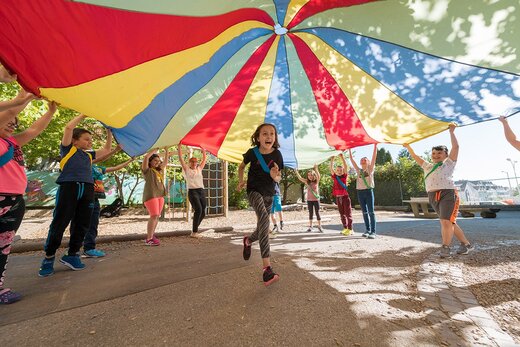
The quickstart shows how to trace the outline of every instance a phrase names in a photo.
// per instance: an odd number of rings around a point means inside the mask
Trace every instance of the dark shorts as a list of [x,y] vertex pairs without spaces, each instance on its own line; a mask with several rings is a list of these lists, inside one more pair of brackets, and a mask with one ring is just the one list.
[[438,191],[428,192],[429,201],[435,211],[438,215],[440,219],[448,220],[455,224],[457,215],[459,209],[460,201],[457,190],[453,189],[444,189]]

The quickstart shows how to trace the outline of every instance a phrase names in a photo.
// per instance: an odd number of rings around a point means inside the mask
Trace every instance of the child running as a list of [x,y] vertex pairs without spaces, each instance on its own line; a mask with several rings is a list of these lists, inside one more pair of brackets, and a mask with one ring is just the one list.
[[194,210],[194,214],[192,224],[192,231],[190,237],[199,238],[200,236],[198,229],[205,215],[207,204],[204,188],[203,177],[202,171],[206,164],[207,155],[205,150],[201,148],[202,156],[202,160],[199,165],[198,160],[195,156],[189,159],[189,166],[185,163],[182,152],[181,144],[177,145],[179,159],[188,188],[188,198]]
[[377,156],[377,144],[374,145],[372,160],[369,160],[366,156],[360,159],[361,169],[356,163],[352,154],[351,149],[349,149],[349,157],[353,167],[355,168],[357,175],[356,184],[356,188],[359,202],[362,210],[364,222],[366,230],[362,235],[362,237],[366,237],[370,239],[375,239],[376,235],[376,222],[374,210],[374,173],[375,163]]
[[[273,202],[270,214],[272,223],[273,223],[273,228],[271,232],[271,237],[276,237],[277,233],[281,230],[282,232],[284,226],[281,199],[281,192],[279,183],[275,181],[274,190],[275,188],[275,193],[273,197]],[[277,213],[280,221],[280,229],[278,227],[276,220],[275,213]]]
[[21,299],[21,295],[4,287],[5,273],[12,242],[21,223],[25,212],[25,203],[23,198],[27,185],[27,179],[25,171],[25,166],[23,154],[21,147],[28,143],[36,137],[48,126],[56,109],[56,104],[51,101],[47,112],[30,126],[27,130],[16,134],[12,134],[18,126],[18,119],[15,117],[11,119],[0,122],[0,304],[11,304]]
[[318,232],[322,233],[323,231],[321,227],[321,219],[319,211],[320,207],[319,182],[321,177],[320,176],[317,165],[314,165],[314,169],[309,170],[307,173],[307,179],[303,179],[297,170],[294,171],[299,181],[306,185],[307,190],[306,199],[308,208],[309,216],[309,226],[306,232],[312,232],[313,228],[313,212],[317,213],[316,214],[317,222],[317,226]]
[[347,191],[348,167],[342,152],[339,156],[344,166],[339,165],[334,168],[334,155],[330,160],[330,171],[333,181],[332,195],[336,197],[336,203],[338,207],[343,228],[341,234],[348,236],[354,234],[352,223],[353,224],[351,205],[351,200]]
[[[92,169],[92,173],[94,181],[94,206],[89,229],[85,236],[83,244],[83,257],[92,258],[104,257],[106,254],[103,250],[96,249],[96,239],[98,234],[98,230],[100,214],[100,204],[99,200],[106,198],[104,183],[105,174],[117,171],[124,168],[134,160],[134,157],[118,165],[111,167],[106,167],[94,164],[96,163],[104,161],[108,159],[113,155],[121,150],[121,146],[117,145],[110,153],[103,157],[96,158],[93,162]],[[107,142],[112,143],[112,135],[111,131],[107,129]]]
[[261,255],[263,264],[263,277],[264,285],[267,286],[279,280],[279,275],[274,272],[271,266],[270,259],[269,230],[269,213],[273,200],[275,182],[280,182],[281,178],[281,174],[280,170],[284,168],[283,159],[279,147],[277,132],[275,126],[271,124],[265,123],[257,127],[251,138],[251,142],[254,147],[250,149],[243,155],[244,158],[238,169],[239,182],[237,188],[240,192],[246,184],[244,180],[244,171],[247,164],[251,163],[249,170],[247,181],[247,194],[250,205],[255,211],[257,218],[257,226],[254,232],[249,236],[243,237],[243,256],[244,260],[248,260],[251,255],[251,244],[258,240],[260,244]]
[[449,130],[452,148],[448,155],[447,146],[436,146],[432,148],[431,158],[433,163],[426,162],[422,158],[418,157],[408,143],[403,145],[409,152],[412,157],[423,168],[426,189],[430,203],[438,215],[440,220],[442,240],[442,247],[440,253],[441,258],[449,257],[451,254],[450,246],[454,235],[460,241],[460,245],[456,253],[464,255],[469,253],[473,247],[466,238],[463,231],[456,222],[460,200],[453,181],[453,174],[458,156],[459,146],[457,139],[454,132],[456,126],[451,123]]
[[146,245],[151,246],[160,246],[160,241],[155,235],[155,231],[162,211],[164,206],[164,197],[166,194],[166,189],[164,183],[165,172],[169,154],[167,148],[165,151],[163,161],[157,153],[157,149],[153,149],[144,156],[141,168],[144,176],[145,182],[143,193],[143,202],[150,216],[147,225],[147,236],[145,242]]
[[59,186],[57,193],[53,217],[44,247],[45,253],[39,272],[40,277],[51,276],[54,272],[55,254],[61,243],[66,228],[71,222],[69,248],[59,261],[66,266],[75,271],[84,269],[86,265],[81,262],[79,254],[85,235],[89,229],[94,203],[94,181],[92,175],[92,160],[99,156],[103,156],[110,152],[111,144],[107,142],[103,148],[92,152],[92,134],[88,130],[75,127],[86,118],[83,114],[71,120],[65,127],[60,147],[61,160],[60,165],[61,172],[56,182]]

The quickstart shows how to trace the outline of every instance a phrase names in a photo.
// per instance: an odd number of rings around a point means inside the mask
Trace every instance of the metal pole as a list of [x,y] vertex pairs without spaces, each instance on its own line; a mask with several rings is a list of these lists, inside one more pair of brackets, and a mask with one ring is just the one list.
[[508,182],[510,190],[510,192],[512,192],[512,188],[509,175],[507,171],[501,171],[507,175]]
[[513,168],[513,172],[515,177],[516,185],[516,190],[518,193],[519,185],[518,180],[516,172],[515,165],[517,162],[518,161],[514,161],[510,158],[507,158],[508,161],[510,161]]

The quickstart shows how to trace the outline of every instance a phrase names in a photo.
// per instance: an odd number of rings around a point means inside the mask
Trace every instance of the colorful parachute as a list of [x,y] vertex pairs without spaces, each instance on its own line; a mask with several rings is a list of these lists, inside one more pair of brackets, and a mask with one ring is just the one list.
[[151,148],[181,143],[201,146],[223,159],[237,162],[250,145],[250,136],[259,124],[266,122],[276,124],[285,161],[288,166],[304,168],[326,159],[336,151],[376,142],[399,143],[413,142],[445,130],[450,122],[467,125],[518,112],[520,108],[520,13],[518,0],[425,0],[417,1],[395,0],[380,1],[358,0],[132,0],[90,0],[76,1],[54,0],[3,0],[0,9],[0,61],[18,74],[20,82],[29,90],[101,121],[113,130],[116,138],[130,155],[140,154]]

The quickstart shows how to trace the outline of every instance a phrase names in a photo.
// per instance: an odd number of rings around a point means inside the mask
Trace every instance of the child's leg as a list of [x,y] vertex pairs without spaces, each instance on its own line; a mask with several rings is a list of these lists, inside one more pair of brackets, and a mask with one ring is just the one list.
[[307,201],[307,205],[309,218],[309,227],[312,227],[313,221],[313,202],[311,201]]
[[147,241],[153,238],[155,230],[157,226],[161,212],[164,206],[164,198],[157,197],[147,200],[144,204],[148,211],[149,215],[147,226]]
[[74,182],[67,182],[59,185],[56,195],[56,199],[55,208],[53,214],[53,219],[50,225],[48,235],[44,247],[47,259],[55,255],[57,249],[60,247],[64,232],[74,215],[76,208],[79,189],[77,184]]
[[11,245],[14,239],[16,233],[23,219],[25,211],[25,205],[23,195],[10,196],[8,195],[0,195],[0,290],[2,290],[5,278],[5,272],[9,254],[11,249]]
[[68,255],[77,255],[83,243],[86,234],[89,229],[94,206],[94,188],[93,184],[85,183],[81,183],[81,192],[77,204],[75,213],[72,220],[70,231],[70,237]]
[[199,199],[201,207],[201,213],[199,221],[197,227],[200,226],[200,225],[206,214],[207,202],[205,194],[204,189],[201,189],[199,192]]
[[83,246],[85,251],[91,250],[96,248],[96,240],[98,233],[98,229],[100,214],[100,206],[99,199],[95,197],[94,202],[94,206],[91,218],[90,226],[85,236]]
[[441,229],[441,233],[443,245],[449,246],[451,244],[454,233],[454,226],[451,221],[444,219],[440,219]]
[[374,234],[376,233],[376,222],[374,210],[374,193],[372,189],[369,192],[368,198],[366,204],[370,222],[370,232]]
[[464,232],[463,231],[459,226],[458,224],[455,224],[453,225],[454,229],[454,233],[455,237],[459,240],[459,242],[465,245],[471,244],[470,243],[465,236]]
[[[255,211],[257,218],[257,227],[254,233],[249,238],[249,242],[251,243],[259,240],[260,244],[261,254],[264,262],[264,266],[269,266],[270,247],[269,242],[269,215],[268,211],[271,209],[273,198],[272,196],[263,196],[257,192],[252,191],[248,193],[248,198],[251,206]],[[269,264],[265,265],[266,260]]]
[[191,205],[192,205],[194,212],[192,223],[192,230],[193,234],[198,232],[198,227],[202,219],[202,205],[199,197],[198,190],[199,189],[194,189],[196,190],[189,190],[188,193],[188,197]]
[[347,223],[347,228],[352,230],[353,226],[353,222],[351,204],[351,200],[349,196],[347,195],[345,196],[344,197],[344,213],[346,217]]
[[344,205],[345,203],[344,196],[337,196],[336,198],[336,202],[340,216],[341,221],[344,228],[348,228]]
[[320,205],[319,201],[315,201],[313,205],[314,205],[316,215],[317,219],[317,223],[320,228],[321,226],[321,217],[319,212],[320,206]]
[[370,232],[370,223],[367,206],[368,201],[367,203],[368,198],[367,195],[368,190],[358,190],[358,198],[361,208],[363,216],[363,218],[365,226],[367,232]]

